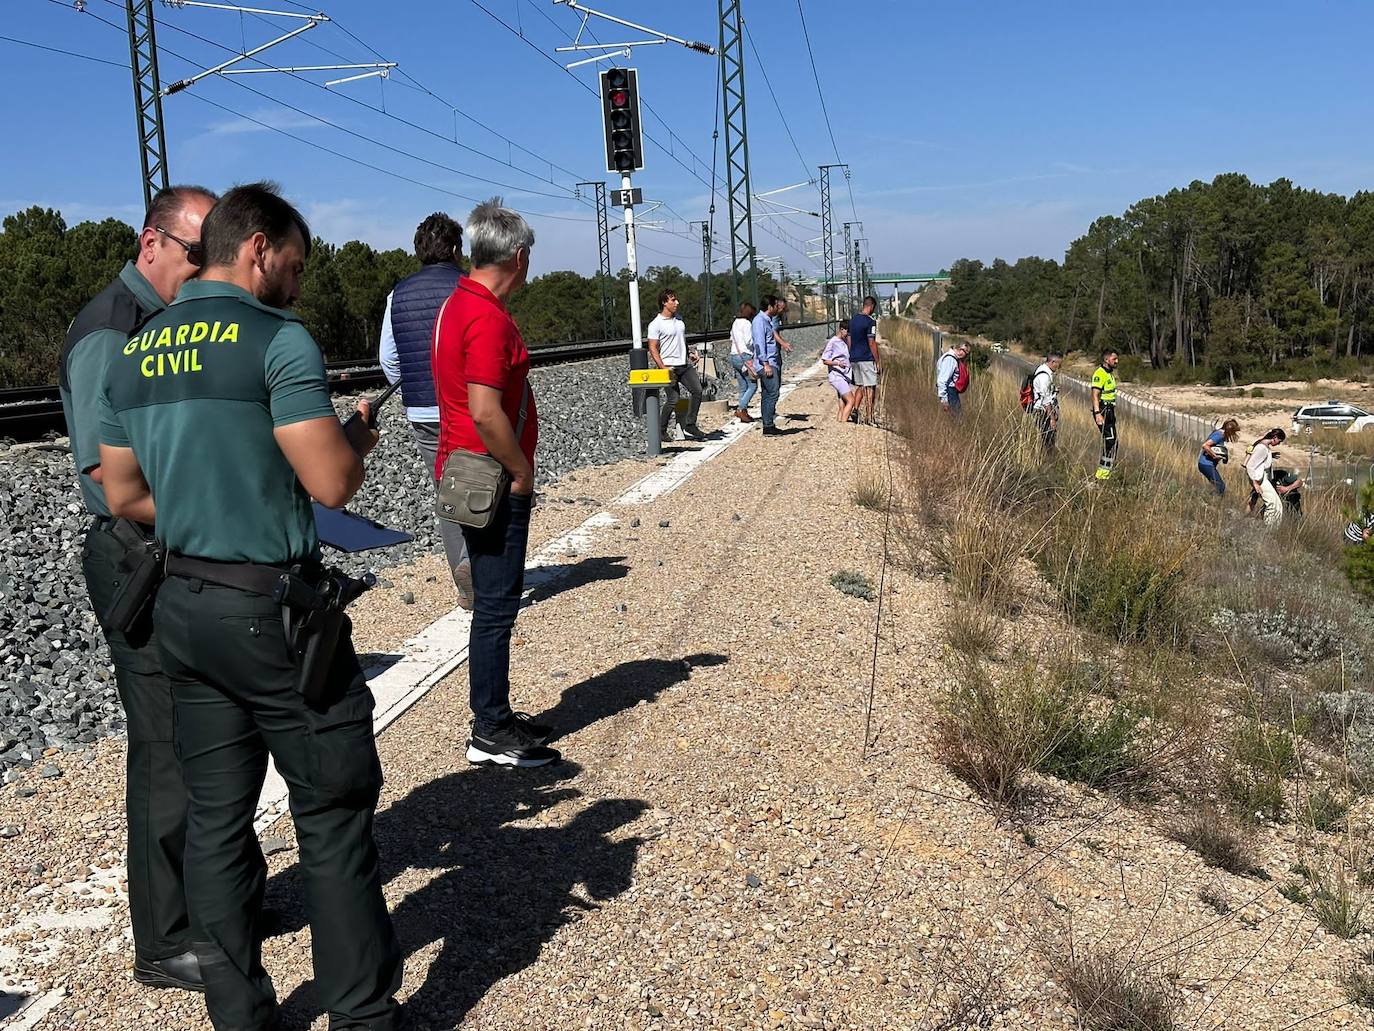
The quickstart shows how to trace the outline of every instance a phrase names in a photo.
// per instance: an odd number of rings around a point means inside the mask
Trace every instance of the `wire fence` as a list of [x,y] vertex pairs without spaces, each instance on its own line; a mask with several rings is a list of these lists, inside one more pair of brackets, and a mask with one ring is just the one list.
[[[1315,443],[1303,443],[1295,433],[1284,445],[1291,456],[1301,453],[1304,459],[1298,463],[1290,459],[1285,465],[1304,477],[1306,487],[1313,489],[1333,489],[1355,495],[1374,478],[1374,464],[1365,459],[1335,456],[1317,450]],[[1133,424],[1152,426],[1160,430],[1185,449],[1200,451],[1202,442],[1220,425],[1217,421],[1177,410],[1119,389],[1116,404],[1118,415]],[[1021,377],[1033,371],[1038,363],[1005,350],[993,350],[990,361]],[[1056,378],[1060,395],[1071,395],[1089,405],[1091,401],[1089,383],[1060,373]],[[969,338],[948,333],[928,323],[917,321],[932,336],[933,358],[937,359],[949,342]]]

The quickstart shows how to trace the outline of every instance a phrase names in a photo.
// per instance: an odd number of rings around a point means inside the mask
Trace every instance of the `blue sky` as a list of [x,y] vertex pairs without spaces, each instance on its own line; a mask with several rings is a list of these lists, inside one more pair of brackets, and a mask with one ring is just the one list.
[[[848,161],[853,179],[834,182],[835,223],[859,218],[878,268],[922,272],[964,257],[1056,256],[1096,217],[1173,186],[1237,169],[1264,183],[1283,175],[1304,186],[1345,193],[1368,188],[1374,173],[1366,47],[1374,34],[1374,5],[1356,0],[1126,4],[982,2],[933,7],[898,0],[802,0],[835,141],[826,129],[795,0],[745,0],[745,16],[757,54],[746,45],[752,183],[756,194],[815,179],[818,163]],[[320,0],[334,21],[264,55],[279,66],[315,64],[375,60],[369,49],[401,65],[394,77],[322,89],[327,73],[209,78],[165,101],[172,179],[219,187],[255,178],[276,178],[324,238],[406,247],[418,220],[435,209],[464,214],[473,199],[501,192],[536,228],[535,270],[596,267],[592,211],[572,195],[576,180],[604,178],[598,101],[575,81],[595,82],[593,68],[566,73],[553,49],[577,30],[578,16],[546,0]],[[134,222],[142,212],[128,71],[0,40],[8,71],[7,156],[0,171],[0,212],[36,203],[61,208],[69,222],[112,215]],[[717,66],[711,58],[670,45],[635,50],[651,131],[673,154],[651,143],[637,185],[664,207],[644,215],[660,230],[642,234],[642,263],[700,268],[700,245],[686,221],[706,217],[710,197]],[[83,15],[67,0],[6,0],[5,36],[127,64],[122,0],[89,0]],[[255,46],[299,23],[156,4],[164,84],[223,60],[229,47]],[[689,38],[717,41],[715,0],[594,0],[593,6]],[[803,253],[820,224],[810,215],[781,211],[755,231],[756,249],[796,268],[820,264]],[[717,169],[716,255],[727,247],[722,140]],[[775,195],[792,208],[819,210],[814,185]],[[600,40],[629,38],[627,30],[592,22]],[[287,0],[252,0],[254,8],[301,9]],[[612,237],[613,265],[623,262],[623,243]]]

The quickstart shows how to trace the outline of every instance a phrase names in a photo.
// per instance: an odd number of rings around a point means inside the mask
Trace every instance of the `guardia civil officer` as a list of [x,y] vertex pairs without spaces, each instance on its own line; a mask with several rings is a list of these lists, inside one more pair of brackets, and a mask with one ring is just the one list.
[[[363,457],[377,438],[361,419],[342,428],[329,399],[321,351],[288,308],[295,301],[311,238],[305,220],[269,183],[256,183],[229,190],[203,222],[204,269],[163,313],[148,321],[111,360],[101,412],[101,459],[108,502],[117,515],[152,521],[169,553],[153,616],[175,704],[177,745],[189,797],[185,866],[193,945],[201,967],[210,1019],[218,1031],[255,1031],[275,1027],[277,1004],[255,929],[265,883],[265,864],[251,825],[269,754],[289,787],[312,934],[316,991],[334,1029],[397,1028],[401,958],[382,894],[372,823],[382,776],[372,732],[373,702],[352,646],[347,620],[334,624],[338,645],[325,649],[320,632],[333,579],[321,566],[310,497],[332,507],[345,505],[363,483]],[[326,664],[309,663],[311,640]],[[304,646],[306,659],[298,668],[295,647]]]
[[[108,644],[127,727],[126,788],[128,889],[135,951],[134,979],[149,985],[200,990],[201,980],[191,941],[182,871],[186,826],[186,793],[172,743],[173,713],[170,683],[164,674],[152,628],[150,607],[120,593],[129,578],[130,546],[140,548],[150,528],[112,519],[101,484],[97,408],[108,360],[123,348],[136,325],[164,308],[199,270],[201,224],[217,197],[199,186],[177,186],[159,191],[146,212],[135,258],[75,318],[64,341],[58,373],[59,387],[84,506],[92,520],[82,546],[82,566],[90,599]],[[122,601],[128,612],[112,621]]]

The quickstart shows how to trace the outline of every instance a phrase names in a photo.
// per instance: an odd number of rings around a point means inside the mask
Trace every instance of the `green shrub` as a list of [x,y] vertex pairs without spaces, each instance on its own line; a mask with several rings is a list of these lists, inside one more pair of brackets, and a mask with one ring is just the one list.
[[1337,829],[1346,816],[1350,808],[1350,802],[1325,785],[1321,785],[1307,797],[1303,805],[1302,814],[1306,821],[1318,832],[1327,832]]
[[996,679],[976,660],[962,664],[953,685],[943,699],[937,722],[937,754],[950,770],[990,803],[999,816],[1021,804],[1026,796],[1025,773],[1038,768],[1056,748],[1063,733],[1063,713],[1057,693],[1048,689],[1037,665],[1031,662],[1018,669],[1001,671]]
[[1081,625],[1121,642],[1176,641],[1186,630],[1189,619],[1183,568],[1175,557],[1162,555],[1149,546],[1093,553],[1086,560],[1064,568],[1058,578],[1059,595]]
[[1357,883],[1342,865],[1337,864],[1328,870],[1312,872],[1312,895],[1311,904],[1314,915],[1323,928],[1340,938],[1348,940],[1357,936],[1364,930],[1363,915],[1364,904],[1358,893]]
[[1056,735],[1054,746],[1038,766],[1040,772],[1093,787],[1130,791],[1138,789],[1149,779],[1141,746],[1142,718],[1120,702],[1113,702],[1105,715],[1093,716],[1080,703],[1066,712],[1061,732]]
[[1245,716],[1233,734],[1225,783],[1238,811],[1247,819],[1282,820],[1286,810],[1284,779],[1297,769],[1297,753],[1293,737],[1286,731],[1268,724],[1255,710]]

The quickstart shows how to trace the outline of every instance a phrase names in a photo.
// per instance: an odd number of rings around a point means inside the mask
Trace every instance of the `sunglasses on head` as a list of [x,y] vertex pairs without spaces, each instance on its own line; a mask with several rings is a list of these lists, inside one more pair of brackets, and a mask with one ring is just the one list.
[[188,262],[193,266],[201,267],[203,263],[204,251],[202,242],[190,242],[182,239],[160,226],[156,226],[155,230],[185,249]]

